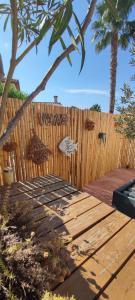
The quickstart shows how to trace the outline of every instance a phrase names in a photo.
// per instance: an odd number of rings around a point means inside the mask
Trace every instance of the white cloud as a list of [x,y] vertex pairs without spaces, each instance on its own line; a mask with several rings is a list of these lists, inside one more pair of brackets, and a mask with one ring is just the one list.
[[107,96],[109,95],[108,91],[104,90],[96,89],[66,89],[64,90],[66,93],[73,94],[85,94],[90,95],[88,94],[95,95],[102,95]]

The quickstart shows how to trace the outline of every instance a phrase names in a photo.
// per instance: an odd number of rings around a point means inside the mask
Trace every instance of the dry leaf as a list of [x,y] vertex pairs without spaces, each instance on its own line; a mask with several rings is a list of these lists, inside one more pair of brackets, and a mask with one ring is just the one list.
[[48,250],[47,252],[46,250],[43,254],[44,258],[48,258],[49,254]]
[[61,283],[65,282],[64,281],[64,276],[60,275],[58,278],[58,282]]

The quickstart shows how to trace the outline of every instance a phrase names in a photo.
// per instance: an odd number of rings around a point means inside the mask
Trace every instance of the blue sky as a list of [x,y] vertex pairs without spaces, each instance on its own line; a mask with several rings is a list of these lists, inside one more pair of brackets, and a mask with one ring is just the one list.
[[[96,54],[94,46],[91,42],[92,34],[91,26],[90,26],[85,37],[86,45],[86,58],[84,68],[79,76],[80,62],[80,55],[75,51],[71,56],[73,64],[72,69],[66,60],[63,62],[54,74],[47,85],[46,89],[35,99],[39,101],[51,101],[54,95],[58,95],[62,104],[66,106],[77,106],[81,108],[88,108],[94,104],[97,103],[101,105],[103,111],[108,111],[109,103],[109,88],[110,84],[109,80],[110,60],[110,46],[100,54]],[[21,89],[29,94],[38,84],[49,67],[53,62],[55,58],[61,50],[60,45],[57,43],[50,56],[48,58],[48,46],[46,38],[39,47],[37,56],[34,48],[17,68],[13,77],[20,80]],[[116,93],[118,101],[121,93],[121,88],[124,82],[128,82],[133,71],[129,64],[130,57],[129,50],[122,51],[119,48],[118,55],[117,89]],[[1,52],[4,64],[5,74],[8,70],[11,50],[11,36],[10,27],[8,27],[6,33],[3,33],[1,26],[0,35],[0,52]],[[76,13],[81,19],[85,15],[87,4],[87,0],[79,1],[79,8],[76,4]],[[135,15],[135,9],[132,13],[131,18]]]

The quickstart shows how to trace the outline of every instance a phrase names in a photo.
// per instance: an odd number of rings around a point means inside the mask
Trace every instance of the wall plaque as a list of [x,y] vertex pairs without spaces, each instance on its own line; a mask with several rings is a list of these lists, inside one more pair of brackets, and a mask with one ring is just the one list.
[[59,147],[60,151],[62,152],[67,156],[72,156],[70,155],[74,154],[75,151],[77,151],[78,145],[78,143],[75,143],[74,140],[73,141],[70,137],[66,137],[60,142]]
[[38,117],[40,125],[43,126],[44,124],[47,125],[66,125],[68,122],[69,118],[67,114],[58,114],[46,113],[42,112],[44,113],[38,113]]

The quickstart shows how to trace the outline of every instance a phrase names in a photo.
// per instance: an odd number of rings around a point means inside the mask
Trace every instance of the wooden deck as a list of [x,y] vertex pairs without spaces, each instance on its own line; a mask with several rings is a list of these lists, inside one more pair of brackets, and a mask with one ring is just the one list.
[[[134,274],[135,266],[135,221],[120,213],[94,197],[85,192],[77,191],[77,189],[69,184],[65,181],[53,175],[35,178],[30,181],[16,183],[9,188],[4,187],[0,189],[1,202],[4,197],[9,197],[10,201],[19,201],[20,205],[25,199],[26,210],[22,209],[22,220],[24,216],[25,223],[32,230],[36,223],[36,232],[37,238],[44,242],[45,237],[50,238],[50,233],[53,227],[58,235],[64,234],[68,241],[66,247],[69,254],[66,260],[71,273],[69,277],[62,283],[58,285],[58,283],[53,287],[54,293],[62,295],[74,295],[77,300],[108,299],[131,300],[135,300],[135,278]],[[29,214],[27,211],[27,207],[31,210]]]
[[83,191],[87,192],[91,195],[95,196],[96,197],[100,200],[111,206],[112,204],[112,199],[113,191],[129,181],[133,179],[135,179],[135,170],[131,169],[117,169],[113,171],[104,176],[97,180],[85,186],[84,185]]

